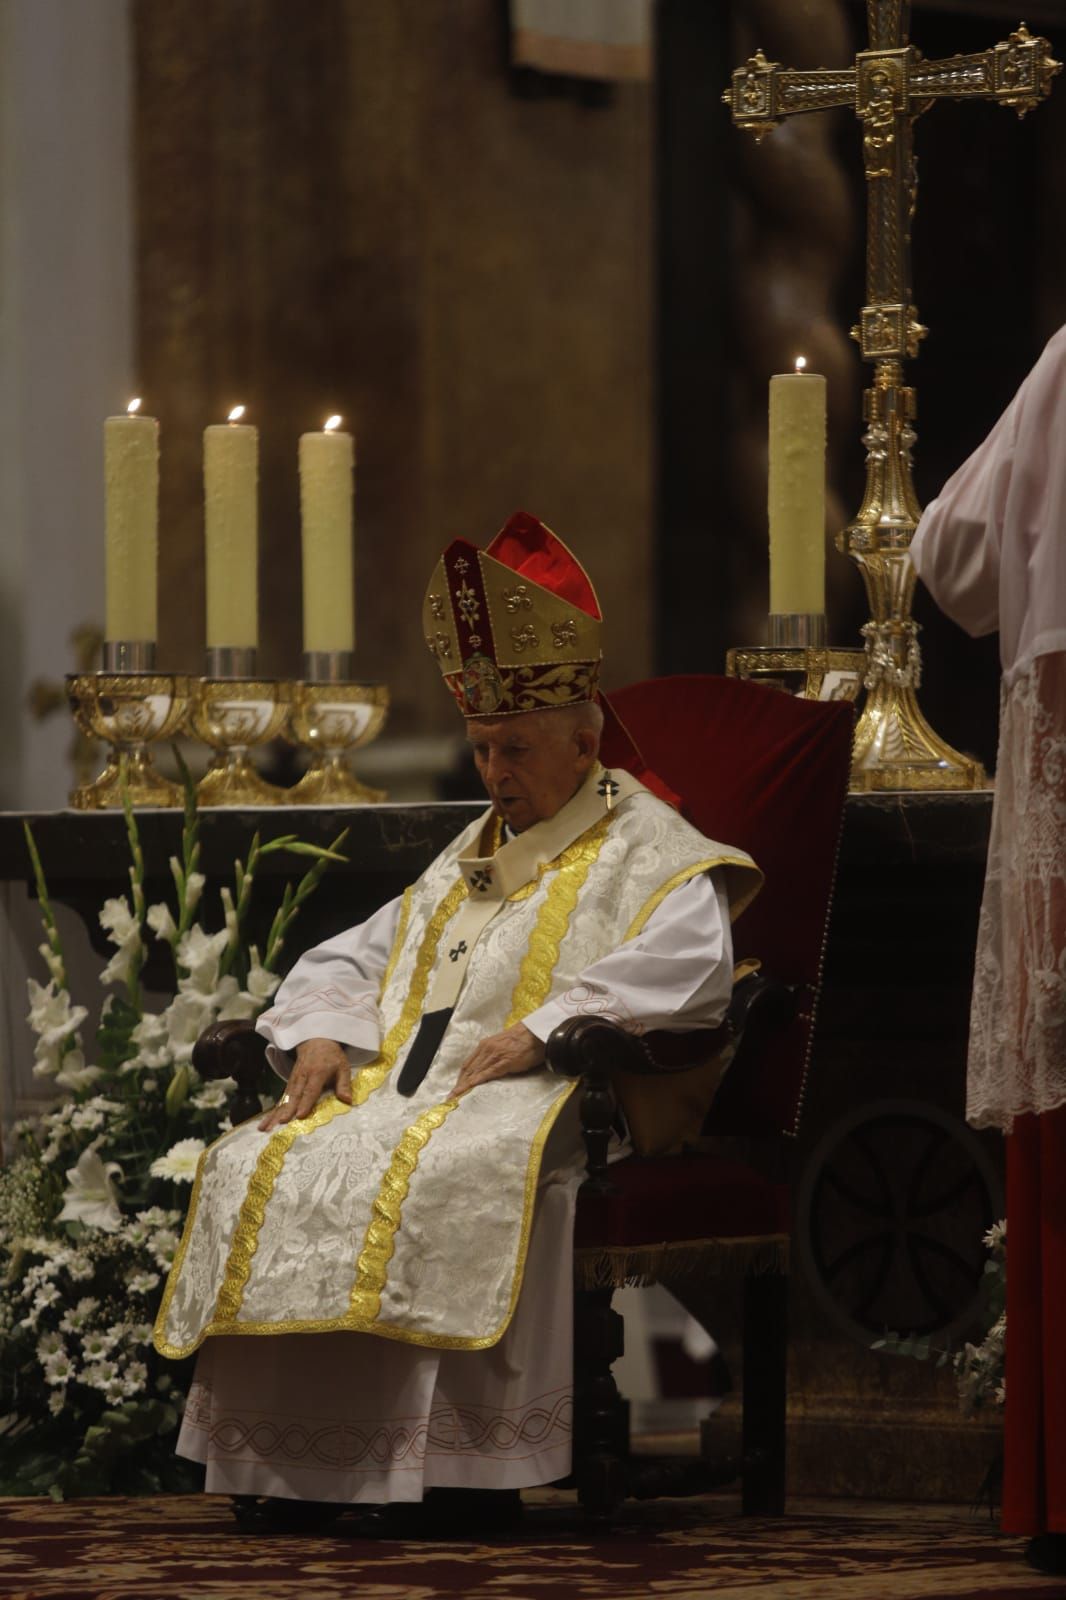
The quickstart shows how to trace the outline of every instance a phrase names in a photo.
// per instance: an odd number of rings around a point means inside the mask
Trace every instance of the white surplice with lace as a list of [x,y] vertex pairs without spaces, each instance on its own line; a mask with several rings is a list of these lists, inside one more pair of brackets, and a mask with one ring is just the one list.
[[988,438],[957,472],[924,514],[911,548],[916,568],[940,607],[975,637],[999,630],[1003,673],[996,786],[985,888],[977,940],[968,1071],[967,1116],[973,1124],[1010,1130],[1015,1116],[1066,1107],[1066,453],[1066,334],[1056,334]]

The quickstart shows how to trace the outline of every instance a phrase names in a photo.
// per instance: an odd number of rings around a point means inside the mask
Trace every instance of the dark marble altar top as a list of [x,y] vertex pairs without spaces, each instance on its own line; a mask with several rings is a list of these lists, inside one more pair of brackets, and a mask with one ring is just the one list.
[[[244,856],[257,829],[264,841],[286,833],[326,846],[346,827],[348,865],[336,864],[331,873],[410,882],[483,808],[481,803],[460,801],[419,804],[389,804],[341,809],[327,807],[207,809],[200,813],[202,868],[209,877],[229,873],[235,856]],[[890,793],[848,796],[841,850],[841,866],[880,865],[979,865],[986,855],[992,804],[992,790],[959,794]],[[38,813],[0,812],[0,880],[29,879],[31,872],[22,823],[30,823],[50,882],[95,884],[126,877],[129,855],[122,813],[61,811]],[[168,857],[180,848],[180,813],[147,809],[136,814],[149,878],[166,876]],[[302,865],[296,858],[279,853],[262,858],[260,875],[286,878]]]

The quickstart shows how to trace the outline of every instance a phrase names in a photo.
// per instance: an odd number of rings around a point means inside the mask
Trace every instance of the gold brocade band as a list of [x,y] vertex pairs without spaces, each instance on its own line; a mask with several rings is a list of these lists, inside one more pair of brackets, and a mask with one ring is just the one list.
[[[259,1155],[238,1216],[210,1326],[237,1320],[267,1208],[289,1150],[299,1135],[308,1134],[364,1102],[385,1079],[421,1011],[430,972],[443,931],[467,892],[465,881],[459,880],[442,900],[426,928],[416,961],[411,986],[401,1015],[387,1037],[378,1058],[360,1071],[352,1086],[351,1106],[333,1097],[322,1102],[306,1119],[295,1119],[274,1134]],[[410,892],[404,896],[399,923],[386,971],[386,978],[395,969],[406,933],[410,908]],[[186,1229],[192,1228],[192,1209]]]
[[[373,1205],[373,1214],[359,1258],[350,1304],[359,1321],[372,1329],[376,1326],[389,1263],[393,1255],[403,1207],[418,1160],[430,1137],[460,1104],[452,1098],[422,1113],[404,1134],[395,1149]],[[532,1012],[546,1000],[563,941],[579,895],[598,856],[613,817],[610,812],[557,857],[558,869],[539,913],[513,994],[506,1027]],[[532,1222],[540,1149],[535,1146],[526,1180],[519,1242],[508,1320],[517,1301]],[[564,1093],[550,1110],[555,1114],[566,1097]]]

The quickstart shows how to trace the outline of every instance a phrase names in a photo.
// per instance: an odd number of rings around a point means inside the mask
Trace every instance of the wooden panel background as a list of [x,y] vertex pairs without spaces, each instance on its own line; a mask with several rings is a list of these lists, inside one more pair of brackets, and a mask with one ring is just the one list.
[[391,684],[394,732],[430,732],[455,726],[421,636],[418,611],[438,550],[458,533],[483,543],[516,507],[538,513],[577,549],[595,577],[608,620],[610,680],[624,683],[650,668],[650,88],[618,85],[597,105],[563,97],[523,98],[513,92],[506,61],[505,11],[491,0],[315,0],[139,0],[134,9],[137,71],[135,177],[139,224],[139,342],[143,394],[162,423],[161,658],[171,668],[198,669],[204,636],[200,430],[242,400],[261,429],[261,665],[266,672],[296,673],[300,649],[297,435],[339,410],[357,433],[358,670]]

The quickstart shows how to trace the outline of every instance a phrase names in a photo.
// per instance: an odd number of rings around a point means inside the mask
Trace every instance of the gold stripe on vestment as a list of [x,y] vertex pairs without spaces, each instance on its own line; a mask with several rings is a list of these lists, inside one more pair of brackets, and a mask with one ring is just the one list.
[[[309,1134],[365,1102],[387,1076],[420,1013],[442,932],[467,894],[466,882],[460,878],[439,903],[423,935],[409,990],[401,1015],[387,1036],[379,1056],[360,1070],[353,1084],[351,1105],[332,1096],[321,1102],[307,1118],[293,1120],[274,1133],[258,1157],[238,1217],[208,1332],[222,1331],[220,1326],[234,1321],[239,1313],[267,1207],[289,1151],[298,1135]],[[386,980],[395,968],[406,933],[411,901],[407,890],[385,975]],[[192,1226],[192,1208],[186,1229]]]
[[749,857],[719,856],[697,862],[678,871],[652,894],[630,924],[623,942],[627,942],[640,932],[652,914],[671,892],[685,882],[698,875],[717,867],[735,866],[757,871]]
[[[461,1102],[451,1098],[423,1112],[405,1132],[395,1148],[372,1208],[372,1216],[358,1260],[350,1304],[357,1327],[377,1332],[383,1291],[402,1218],[402,1211],[419,1158],[429,1139]],[[598,856],[613,817],[608,813],[563,851],[550,866],[557,869],[539,912],[513,994],[505,1028],[510,1026],[545,1002],[561,947],[581,890]],[[527,1168],[520,1235],[508,1314],[492,1339],[463,1344],[464,1348],[483,1347],[501,1337],[514,1313],[527,1251],[543,1144],[559,1110],[576,1085],[567,1085],[549,1108],[533,1144]]]

